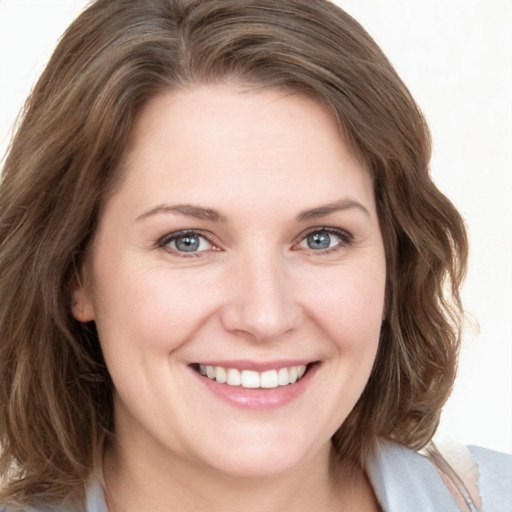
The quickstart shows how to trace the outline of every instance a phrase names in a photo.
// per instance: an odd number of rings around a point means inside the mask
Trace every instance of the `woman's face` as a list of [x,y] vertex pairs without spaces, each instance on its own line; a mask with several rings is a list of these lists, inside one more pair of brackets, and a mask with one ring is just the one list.
[[86,270],[90,287],[75,290],[74,316],[81,321],[95,319],[105,359],[116,390],[115,418],[118,448],[124,456],[143,459],[152,464],[180,461],[234,475],[252,476],[284,473],[327,456],[332,435],[347,417],[364,389],[376,354],[383,312],[386,268],[371,179],[349,151],[328,111],[305,97],[280,91],[250,92],[226,84],[166,93],[152,100],[139,117],[126,160],[125,180],[104,207]]

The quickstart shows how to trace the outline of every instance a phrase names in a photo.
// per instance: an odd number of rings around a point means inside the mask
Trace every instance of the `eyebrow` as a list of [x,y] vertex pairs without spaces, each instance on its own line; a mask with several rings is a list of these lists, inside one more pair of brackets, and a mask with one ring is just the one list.
[[371,216],[369,211],[360,203],[354,200],[347,199],[343,199],[338,201],[311,209],[304,210],[297,215],[296,220],[300,222],[321,218],[325,217],[336,212],[355,208],[360,210],[368,216]]
[[178,213],[185,216],[203,220],[211,221],[217,223],[223,223],[227,221],[227,218],[216,210],[188,204],[181,204],[173,205],[161,204],[143,213],[137,217],[136,221],[140,221],[154,215],[165,213]]
[[[180,204],[174,205],[162,204],[152,208],[138,216],[136,222],[141,221],[151,216],[159,214],[178,213],[187,217],[219,223],[223,223],[227,222],[227,217],[214,209],[187,204]],[[296,221],[301,222],[326,217],[336,212],[354,208],[358,209],[370,217],[369,211],[360,203],[356,201],[348,199],[343,199],[338,201],[300,212],[296,217]]]

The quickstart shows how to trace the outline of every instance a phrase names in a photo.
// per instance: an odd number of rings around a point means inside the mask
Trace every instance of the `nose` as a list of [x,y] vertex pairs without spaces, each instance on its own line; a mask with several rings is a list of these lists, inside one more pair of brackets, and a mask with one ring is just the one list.
[[227,297],[222,309],[221,318],[224,328],[231,332],[247,335],[255,340],[264,341],[278,338],[297,329],[303,320],[303,311],[293,291],[294,286],[292,277],[284,262],[280,261],[279,257],[256,257],[252,256],[239,263],[237,267],[231,271],[227,285],[228,292]]

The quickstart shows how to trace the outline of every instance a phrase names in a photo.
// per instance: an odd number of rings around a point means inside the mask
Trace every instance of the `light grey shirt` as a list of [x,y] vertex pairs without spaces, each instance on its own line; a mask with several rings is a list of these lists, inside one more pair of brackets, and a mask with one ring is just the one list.
[[[459,507],[434,466],[427,458],[400,445],[385,441],[380,444],[375,456],[367,463],[367,473],[384,512],[460,512]],[[512,512],[512,456],[478,447],[468,447],[479,468],[478,490],[482,499],[481,512]],[[89,486],[86,497],[85,512],[108,512],[101,484],[96,480]],[[51,508],[47,506],[34,508],[7,506],[0,506],[0,512],[79,512],[65,507]],[[473,506],[471,512],[477,512]]]

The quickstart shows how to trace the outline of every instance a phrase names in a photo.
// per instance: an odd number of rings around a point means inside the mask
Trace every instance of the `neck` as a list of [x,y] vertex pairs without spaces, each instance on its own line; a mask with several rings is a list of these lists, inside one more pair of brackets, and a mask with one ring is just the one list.
[[[344,468],[341,461],[330,465],[330,445],[324,447],[316,457],[286,473],[264,477],[237,477],[167,454],[164,460],[147,460],[143,457],[136,457],[132,445],[128,453],[117,446],[109,451],[105,460],[106,499],[110,512],[148,510],[159,512],[207,510],[213,512],[239,509],[241,505],[246,512],[281,512],[291,510],[298,512],[314,510],[331,511],[344,509],[343,504],[350,510],[375,510],[368,505],[374,500],[371,488],[362,470],[355,468]],[[331,472],[336,466],[337,478],[332,478]]]

